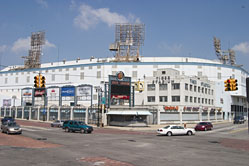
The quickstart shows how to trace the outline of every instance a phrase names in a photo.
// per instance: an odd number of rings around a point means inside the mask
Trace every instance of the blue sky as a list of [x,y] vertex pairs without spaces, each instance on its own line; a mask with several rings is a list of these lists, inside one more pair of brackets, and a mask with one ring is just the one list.
[[249,0],[243,0],[173,0],[127,0],[123,1],[119,0],[0,0],[0,61],[3,66],[24,64],[21,56],[28,56],[30,37],[32,32],[45,31],[46,35],[46,44],[43,48],[42,62],[55,62],[65,60],[87,59],[92,56],[102,58],[109,57],[113,57],[113,53],[109,51],[109,44],[113,43],[115,39],[115,23],[145,23],[145,37],[144,46],[142,46],[142,56],[149,57],[193,57],[211,59],[217,59],[213,45],[213,37],[216,36],[221,40],[221,49],[226,50],[230,48],[235,50],[236,56],[236,63],[243,66],[249,72],[249,31]]

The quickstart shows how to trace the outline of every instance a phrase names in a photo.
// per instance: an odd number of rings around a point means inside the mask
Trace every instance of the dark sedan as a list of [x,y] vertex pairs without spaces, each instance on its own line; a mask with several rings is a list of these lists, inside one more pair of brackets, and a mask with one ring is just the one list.
[[196,131],[203,131],[212,130],[213,128],[213,126],[211,122],[201,122],[197,124],[195,128]]

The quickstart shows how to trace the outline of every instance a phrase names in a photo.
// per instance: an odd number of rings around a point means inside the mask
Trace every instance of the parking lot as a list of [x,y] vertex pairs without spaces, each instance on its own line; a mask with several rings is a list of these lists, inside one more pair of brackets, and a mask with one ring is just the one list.
[[144,128],[118,128],[112,127],[96,128],[95,126],[92,134],[69,133],[64,131],[60,128],[51,128],[49,123],[40,122],[40,123],[29,121],[19,121],[23,129],[23,135],[8,135],[0,133],[0,160],[3,165],[80,165],[84,165],[88,166],[93,165],[112,166],[110,165],[121,166],[135,166],[154,165],[158,166],[173,165],[248,165],[249,145],[249,139],[248,135],[247,124],[234,125],[231,123],[225,123],[215,124],[212,131],[197,132],[195,136],[158,136],[154,128],[159,126]]

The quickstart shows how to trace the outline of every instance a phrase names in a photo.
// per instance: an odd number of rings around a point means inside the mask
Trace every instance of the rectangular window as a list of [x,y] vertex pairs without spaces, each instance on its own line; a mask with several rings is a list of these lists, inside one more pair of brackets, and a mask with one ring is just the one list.
[[159,84],[159,90],[164,91],[162,90],[167,90],[167,84]]
[[197,88],[197,86],[194,86],[194,92],[196,92]]
[[147,90],[150,91],[155,91],[155,84],[147,84]]
[[89,69],[92,69],[92,66],[89,66]]
[[101,66],[99,65],[98,64],[97,69],[101,69]]
[[175,90],[180,89],[180,83],[172,83],[172,90]]
[[76,67],[72,69],[75,71],[78,69]]
[[30,81],[30,76],[27,76],[26,78],[26,82],[29,83]]
[[157,73],[157,71],[153,71],[153,77],[156,77]]
[[221,79],[221,73],[217,73],[218,80],[219,79]]
[[59,71],[60,72],[63,70],[60,68]]
[[202,93],[204,93],[204,88],[202,88]]
[[185,102],[188,102],[188,96],[185,96]]
[[167,102],[167,96],[159,96],[159,101],[162,102]]
[[84,66],[80,66],[82,67],[79,69],[84,70]]
[[147,98],[148,102],[155,102],[155,96],[148,96]]
[[205,104],[207,104],[207,99],[205,99]]
[[197,97],[194,97],[194,103],[198,102],[197,101]]
[[5,78],[5,84],[9,83],[8,82],[8,78]]
[[211,95],[213,95],[213,90],[211,90]]
[[137,77],[137,71],[132,71],[132,77],[135,78]]
[[69,71],[69,68],[66,68],[65,71]]
[[166,73],[166,71],[162,71],[162,75],[165,75]]
[[55,81],[55,74],[52,74],[52,79],[50,80]]
[[101,78],[101,71],[97,71],[97,78]]
[[189,84],[185,83],[185,90],[188,90],[188,85]]
[[180,65],[175,65],[175,68],[180,68]]
[[190,91],[193,91],[193,85],[190,85]]
[[213,98],[211,101],[212,106],[214,103]]
[[198,85],[198,91],[200,94],[200,87]]
[[198,98],[198,103],[200,103],[200,98]]
[[207,94],[207,88],[205,88],[205,94]]
[[198,77],[202,77],[202,72],[198,72]]
[[137,65],[134,65],[131,67],[136,68],[137,68]]
[[83,80],[84,78],[84,72],[81,72],[80,75],[80,80]]
[[190,101],[192,104],[193,100],[193,97],[191,95],[190,97]]
[[172,96],[172,102],[180,102],[180,96]]
[[18,83],[18,77],[15,78],[15,83]]
[[202,104],[204,104],[204,98],[202,98]]
[[112,65],[112,68],[117,68],[117,65]]
[[208,104],[210,104],[210,99],[208,99]]
[[69,74],[67,74],[69,73],[65,74],[65,80],[69,80]]
[[210,89],[208,89],[208,93],[210,96]]

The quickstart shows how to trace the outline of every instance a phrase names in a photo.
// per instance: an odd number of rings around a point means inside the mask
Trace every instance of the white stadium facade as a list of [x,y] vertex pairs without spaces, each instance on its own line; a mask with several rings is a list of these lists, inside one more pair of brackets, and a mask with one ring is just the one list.
[[[46,89],[56,87],[89,85],[93,87],[91,94],[92,98],[91,103],[73,99],[73,105],[87,107],[98,104],[99,89],[105,90],[105,85],[109,80],[109,75],[116,75],[117,72],[122,71],[126,77],[130,77],[132,87],[138,81],[144,82],[144,91],[134,91],[134,109],[146,108],[153,114],[147,113],[145,119],[151,123],[151,116],[156,115],[156,124],[174,121],[181,122],[187,121],[214,120],[232,120],[236,113],[247,116],[248,110],[248,104],[246,98],[246,78],[249,77],[249,72],[238,66],[223,64],[217,61],[205,59],[185,57],[140,57],[139,61],[135,62],[115,62],[115,58],[96,58],[92,57],[89,59],[57,62],[45,63],[39,68],[21,69],[20,66],[10,66],[0,71],[0,96],[1,116],[7,115],[12,113],[6,113],[6,108],[11,107],[23,107],[27,106],[24,99],[24,93],[25,89],[34,89],[34,78],[38,73],[46,77]],[[50,102],[49,96],[49,92],[47,92],[46,107],[67,106],[72,106],[72,101],[62,101],[58,99]],[[224,81],[230,78],[235,78],[238,82],[238,90],[234,91],[225,91]],[[108,116],[113,114],[114,109],[110,108],[106,111],[101,116]],[[207,110],[207,117],[200,115]],[[158,84],[169,84],[164,87]],[[152,112],[149,108],[153,108],[156,113]],[[124,108],[128,107],[127,104],[123,103]],[[105,118],[109,121],[114,118]],[[35,106],[38,104],[28,103]],[[186,114],[185,118],[181,115]],[[24,119],[24,116],[19,117]],[[131,110],[130,108],[125,110]]]

